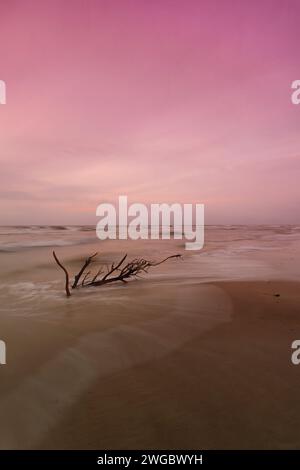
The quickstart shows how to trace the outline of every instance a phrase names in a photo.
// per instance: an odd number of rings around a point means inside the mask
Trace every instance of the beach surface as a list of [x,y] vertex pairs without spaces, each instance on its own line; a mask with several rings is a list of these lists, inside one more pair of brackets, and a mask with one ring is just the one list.
[[[0,300],[0,338],[7,344],[7,364],[0,366],[0,447],[19,449],[161,449],[300,448],[298,433],[300,418],[298,392],[300,385],[300,367],[291,363],[291,343],[300,337],[300,280],[299,227],[271,227],[214,227],[207,233],[205,249],[198,252],[185,252],[181,240],[129,242],[96,242],[93,231],[48,229],[43,234],[24,228],[25,233],[3,233],[0,257],[2,261]],[[107,264],[118,259],[127,251],[131,258],[142,256],[156,260],[178,252],[184,255],[182,260],[174,260],[152,269],[148,276],[131,282],[78,291],[69,299],[65,298],[63,276],[51,257],[53,247],[72,273],[76,273],[86,254],[99,250],[99,263]]]

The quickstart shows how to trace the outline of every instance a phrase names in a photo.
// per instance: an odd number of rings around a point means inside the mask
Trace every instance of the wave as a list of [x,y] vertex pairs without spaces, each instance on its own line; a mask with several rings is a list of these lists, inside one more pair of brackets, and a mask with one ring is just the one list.
[[95,231],[95,226],[91,226],[87,225],[88,226],[76,225],[35,225],[23,226],[0,226],[0,236],[11,235],[23,234],[38,233],[54,233],[63,231],[78,232],[85,231],[83,232],[90,231]]
[[15,252],[24,250],[28,249],[48,247],[74,246],[78,245],[87,244],[91,242],[91,238],[85,238],[83,239],[66,240],[58,239],[52,240],[48,240],[22,241],[18,242],[6,243],[0,244],[0,252]]

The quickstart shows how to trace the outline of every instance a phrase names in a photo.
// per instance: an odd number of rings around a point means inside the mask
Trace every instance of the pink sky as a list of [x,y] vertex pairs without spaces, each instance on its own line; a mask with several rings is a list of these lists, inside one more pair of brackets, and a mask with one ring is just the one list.
[[206,223],[300,223],[300,106],[292,105],[290,87],[293,80],[300,79],[300,1],[285,1],[139,0],[42,0],[11,0],[0,5],[0,78],[7,84],[7,105],[0,105],[0,135],[1,163],[0,184],[1,224],[67,224],[96,223],[95,208],[100,202],[115,202],[119,194],[127,194],[130,202],[197,202],[206,204]]

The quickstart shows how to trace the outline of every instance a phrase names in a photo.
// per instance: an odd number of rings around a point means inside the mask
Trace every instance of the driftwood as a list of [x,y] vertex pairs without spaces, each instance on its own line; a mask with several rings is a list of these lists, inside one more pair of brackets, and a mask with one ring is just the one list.
[[[98,253],[95,253],[86,259],[78,273],[75,276],[71,288],[75,289],[79,287],[92,287],[101,286],[109,283],[121,281],[126,284],[128,279],[135,277],[139,277],[141,273],[148,273],[148,269],[151,267],[157,266],[172,258],[181,258],[180,254],[169,256],[158,262],[152,262],[141,258],[137,258],[125,264],[127,254],[116,264],[113,263],[110,267],[107,267],[107,271],[104,275],[102,267],[91,277],[91,271],[87,271],[87,268],[91,265]],[[59,260],[54,250],[53,252],[53,256],[57,264],[65,272],[65,289],[67,297],[71,296],[69,284],[70,284],[70,277],[68,271]]]

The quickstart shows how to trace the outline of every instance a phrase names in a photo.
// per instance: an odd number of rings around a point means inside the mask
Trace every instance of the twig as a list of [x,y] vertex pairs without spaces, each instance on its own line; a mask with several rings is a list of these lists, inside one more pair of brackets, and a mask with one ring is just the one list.
[[108,272],[102,279],[102,281],[105,281],[109,275],[110,275],[120,267],[125,260],[127,256],[127,253],[115,267],[114,268],[114,264],[111,265],[111,269]]
[[86,259],[84,264],[80,270],[77,275],[75,275],[73,284],[72,285],[72,289],[75,289],[77,286],[79,282],[81,277],[85,270],[89,265],[94,257],[97,256],[98,253],[95,253]]

